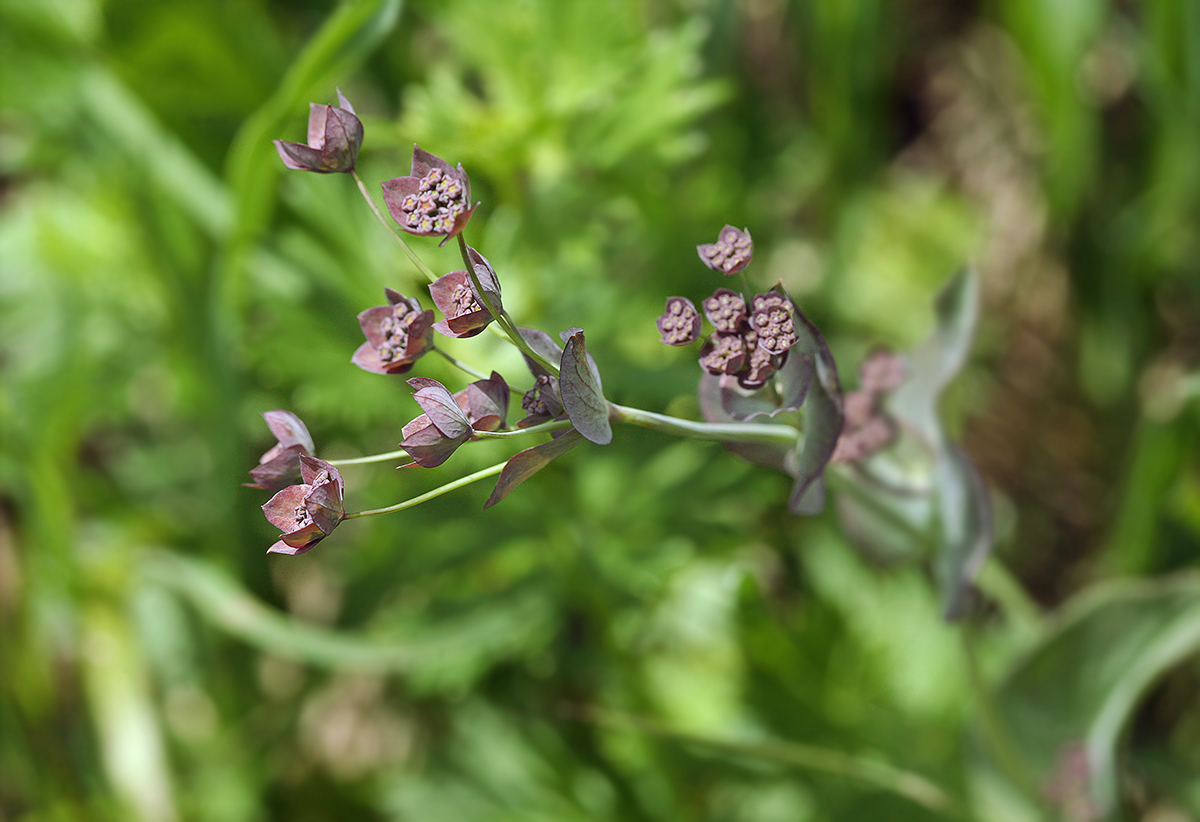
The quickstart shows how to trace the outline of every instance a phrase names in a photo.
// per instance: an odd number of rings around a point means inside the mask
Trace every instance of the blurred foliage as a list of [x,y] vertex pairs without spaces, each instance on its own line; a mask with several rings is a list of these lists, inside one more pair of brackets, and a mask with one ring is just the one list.
[[[1193,3],[706,0],[516,0],[294,0],[0,0],[0,234],[0,820],[743,820],[1200,818],[1200,593],[1194,575],[1200,540],[1200,7]],[[309,101],[329,103],[340,85],[367,125],[361,172],[371,185],[406,172],[412,142],[467,167],[482,205],[468,232],[502,277],[511,314],[551,332],[582,325],[613,401],[694,417],[696,366],[658,341],[653,321],[669,293],[697,297],[710,287],[692,249],[728,222],[754,231],[757,286],[781,281],[828,337],[846,383],[873,345],[911,348],[934,327],[933,296],[954,270],[971,262],[981,275],[982,330],[942,410],[995,494],[1001,540],[960,625],[944,624],[932,568],[871,560],[842,535],[834,511],[806,520],[786,513],[788,481],[706,445],[619,427],[611,447],[578,447],[484,514],[482,485],[396,515],[349,523],[305,558],[263,556],[275,534],[240,481],[269,441],[259,413],[284,406],[303,416],[328,459],[391,450],[415,408],[406,387],[351,367],[359,310],[377,304],[385,284],[416,294],[422,283],[343,178],[283,172],[269,140],[302,136]],[[362,465],[344,470],[352,508],[385,506],[438,483],[427,476]],[[520,360],[485,337],[445,345],[463,359],[517,375]],[[470,473],[512,451],[484,442],[461,450],[445,470]],[[418,247],[435,270],[458,267],[453,248]],[[421,374],[453,382],[448,366],[423,361]]]

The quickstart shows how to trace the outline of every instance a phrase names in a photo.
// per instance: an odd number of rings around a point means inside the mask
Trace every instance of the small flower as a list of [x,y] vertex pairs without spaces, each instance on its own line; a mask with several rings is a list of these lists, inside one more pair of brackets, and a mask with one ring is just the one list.
[[305,553],[333,531],[345,516],[343,504],[344,482],[336,467],[315,457],[300,455],[299,460],[303,483],[284,488],[262,507],[267,520],[283,532],[282,537],[267,550],[271,552],[293,555]]
[[750,325],[758,335],[757,346],[772,355],[781,355],[797,343],[798,339],[795,329],[792,312],[792,304],[789,298],[775,291],[770,291],[755,296],[752,301],[753,310],[750,316]]
[[307,145],[279,140],[273,141],[280,157],[287,168],[297,170],[306,170],[320,173],[349,172],[353,170],[364,136],[362,123],[356,116],[350,103],[338,89],[339,107],[326,105],[310,104],[310,115],[308,125]]
[[506,382],[500,374],[493,371],[489,379],[472,382],[464,389],[455,393],[453,397],[466,416],[475,431],[495,431],[504,427],[510,399],[510,390]]
[[417,360],[432,348],[433,310],[421,310],[419,300],[408,298],[391,288],[384,288],[389,305],[369,308],[359,314],[358,319],[366,340],[354,353],[351,362],[367,371],[382,374],[401,374],[409,371]]
[[700,317],[693,303],[686,298],[676,296],[667,298],[665,312],[656,320],[662,343],[675,346],[687,345],[697,339],[702,325]]
[[425,378],[413,378],[408,381],[415,390],[414,397],[425,412],[403,427],[401,447],[422,467],[435,467],[443,463],[462,444],[473,437],[474,431],[494,431],[503,426],[507,411],[509,396],[508,385],[498,373],[494,372],[488,380],[478,380],[453,395],[438,381]]
[[728,289],[719,288],[703,303],[705,315],[714,326],[718,332],[729,333],[738,333],[747,317],[747,309],[746,302],[742,295]]
[[403,230],[419,236],[442,236],[448,239],[462,231],[475,208],[470,202],[469,181],[461,163],[454,169],[447,162],[414,146],[411,175],[395,178],[382,183],[385,202],[390,213]]
[[533,388],[523,395],[522,406],[527,416],[517,423],[518,428],[526,428],[565,417],[566,413],[559,390],[558,378],[543,374],[537,376]]
[[763,387],[771,378],[782,363],[782,357],[775,355],[768,349],[762,345],[762,336],[751,331],[742,334],[747,354],[745,365],[736,374],[739,385],[744,388],[753,390]]
[[747,353],[746,341],[741,334],[716,331],[700,350],[699,363],[704,369],[715,376],[726,374],[737,374],[746,365]]
[[753,244],[748,230],[740,230],[727,224],[722,230],[716,243],[696,246],[702,262],[711,269],[727,275],[733,275],[744,269],[753,259]]
[[260,458],[260,464],[249,471],[254,483],[246,486],[275,492],[300,481],[301,475],[299,456],[313,456],[315,449],[313,441],[304,423],[293,413],[283,410],[274,410],[262,413],[268,427],[277,439],[277,443]]
[[[446,319],[434,324],[433,328],[440,333],[449,337],[462,338],[478,335],[494,319],[475,290],[468,272],[460,269],[445,275],[429,286],[431,297]],[[502,309],[499,283],[491,264],[473,248],[468,246],[468,254],[484,294],[498,311]]]

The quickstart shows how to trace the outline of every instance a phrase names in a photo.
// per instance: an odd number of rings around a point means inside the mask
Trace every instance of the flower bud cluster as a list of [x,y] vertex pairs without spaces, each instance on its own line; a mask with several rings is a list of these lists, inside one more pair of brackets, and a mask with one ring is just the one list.
[[[699,355],[699,366],[714,376],[733,376],[742,387],[751,390],[763,387],[783,364],[789,350],[799,340],[795,330],[792,302],[780,289],[755,295],[749,302],[741,293],[725,288],[719,288],[702,303],[704,315],[713,326],[713,333],[703,342]],[[716,243],[697,246],[701,261],[711,269],[728,275],[742,271],[753,259],[753,246],[749,233],[726,224]],[[656,320],[662,343],[675,346],[685,345],[699,339],[702,325],[699,313],[691,301],[683,297],[668,297],[665,312]]]

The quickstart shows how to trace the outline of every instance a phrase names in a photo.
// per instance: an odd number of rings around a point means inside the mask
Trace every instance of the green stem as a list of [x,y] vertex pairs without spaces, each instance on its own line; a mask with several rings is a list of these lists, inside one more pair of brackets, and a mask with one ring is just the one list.
[[388,222],[376,205],[358,171],[354,169],[351,173],[362,195],[376,218],[388,233],[396,241],[412,263],[430,282],[436,281],[437,277],[429,267],[415,253],[400,234]]
[[548,361],[534,350],[520,334],[511,318],[503,309],[494,304],[482,287],[472,263],[464,235],[460,232],[457,236],[460,252],[466,270],[476,294],[495,322],[502,328],[505,335],[521,352],[539,364],[554,376],[558,376],[560,370],[558,365]]
[[799,441],[801,434],[797,429],[789,425],[754,423],[706,423],[691,421],[634,408],[627,407],[609,402],[610,420],[621,422],[680,436],[708,441],[793,446]]
[[722,755],[752,760],[773,762],[800,769],[824,773],[855,780],[895,794],[936,813],[958,816],[961,812],[947,792],[922,775],[879,761],[867,759],[819,747],[772,740],[749,740],[723,739],[674,729],[650,719],[582,706],[568,706],[568,713],[575,718],[591,722],[603,727],[635,731],[707,749]]
[[327,460],[328,463],[335,466],[341,466],[365,464],[390,461],[408,456],[407,452],[403,450],[389,452],[356,458],[352,458],[337,460]]
[[504,461],[446,484],[421,495],[388,507],[346,513],[342,519],[350,519],[381,515],[405,510],[482,479],[500,473],[508,461]]
[[486,380],[490,378],[490,375],[485,374],[469,365],[459,360],[435,345],[432,350],[443,357],[454,366],[477,379]]
[[572,427],[570,420],[555,420],[526,428],[503,431],[476,431],[474,435],[478,439],[501,438],[508,438],[560,430]]

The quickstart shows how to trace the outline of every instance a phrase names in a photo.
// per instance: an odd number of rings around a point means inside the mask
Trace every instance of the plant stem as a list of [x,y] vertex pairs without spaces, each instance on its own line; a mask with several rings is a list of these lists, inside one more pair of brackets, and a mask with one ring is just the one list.
[[460,232],[457,236],[460,251],[466,271],[471,281],[473,289],[495,322],[502,328],[505,335],[513,345],[556,377],[560,370],[558,365],[548,361],[534,350],[520,334],[511,318],[502,308],[495,305],[482,287],[471,259],[464,235]]
[[610,419],[674,435],[709,441],[792,446],[798,442],[801,436],[797,429],[789,425],[754,423],[707,423],[691,421],[634,408],[627,407],[609,402]]
[[456,367],[468,374],[478,379],[484,380],[489,379],[489,375],[485,374],[469,365],[459,360],[437,346],[433,346],[433,351],[440,355]]
[[327,461],[330,465],[339,466],[356,465],[390,461],[396,459],[409,456],[404,450],[398,450],[390,452],[361,457]]
[[507,460],[451,482],[425,493],[394,505],[382,508],[346,513],[342,519],[352,519],[379,515],[401,511],[412,507],[490,476],[500,473],[506,464]]
[[417,256],[404,239],[386,220],[376,205],[358,171],[355,169],[351,172],[360,192],[378,221],[400,246],[413,265],[431,282],[436,281],[437,277],[429,267]]
[[796,768],[839,776],[855,780],[898,795],[933,812],[953,816],[961,814],[955,802],[943,789],[922,775],[879,761],[858,757],[830,749],[775,740],[746,740],[726,739],[673,729],[651,719],[585,706],[570,705],[566,709],[570,716],[602,727],[635,731],[707,749],[715,753],[738,758],[773,762]]
[[474,436],[479,439],[508,438],[532,434],[543,433],[572,427],[571,421],[565,419],[548,422],[522,429],[516,429],[504,431],[475,431]]

